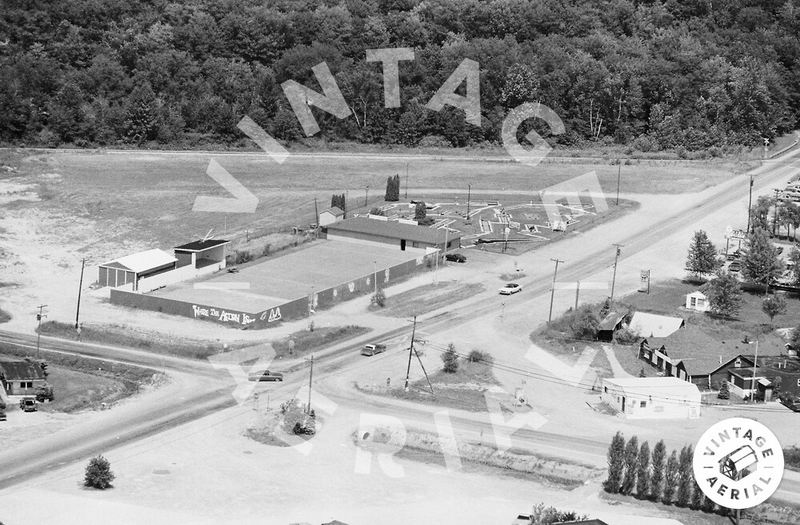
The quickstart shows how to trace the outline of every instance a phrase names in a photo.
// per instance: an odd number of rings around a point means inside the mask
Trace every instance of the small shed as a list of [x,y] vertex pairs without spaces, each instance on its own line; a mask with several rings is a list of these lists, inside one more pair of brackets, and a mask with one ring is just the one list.
[[319,215],[318,222],[320,227],[328,225],[342,220],[344,216],[344,211],[337,207],[333,207],[322,211]]
[[615,331],[621,327],[625,315],[615,311],[610,311],[600,322],[598,326],[597,339],[601,341],[612,341]]
[[219,265],[219,269],[225,268],[226,262],[226,248],[230,241],[222,239],[200,239],[174,248],[178,268],[190,265],[197,269],[212,265]]
[[44,370],[36,362],[25,360],[5,360],[0,360],[0,383],[7,394],[17,396],[35,395],[38,388],[43,387],[46,383],[46,378],[44,374]]
[[701,396],[699,389],[694,384],[675,377],[625,377],[621,378],[603,378],[601,399],[617,411],[619,416],[631,419],[697,418],[700,414]]
[[136,291],[138,280],[174,269],[177,263],[177,258],[159,249],[149,250],[125,256],[100,265],[98,283],[102,286],[118,287],[127,284],[132,284],[132,289]]
[[699,290],[686,295],[686,299],[685,306],[688,309],[697,311],[702,312],[708,312],[710,309],[710,305],[708,299],[708,297]]

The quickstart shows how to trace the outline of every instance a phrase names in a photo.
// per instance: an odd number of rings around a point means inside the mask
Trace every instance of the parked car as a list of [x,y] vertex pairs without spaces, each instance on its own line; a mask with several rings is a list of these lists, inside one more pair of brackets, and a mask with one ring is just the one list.
[[278,372],[272,372],[268,370],[265,370],[250,374],[248,378],[251,381],[267,382],[270,381],[283,381],[283,374]]
[[227,270],[228,273],[238,273],[239,271],[240,270],[236,267],[228,267]]
[[20,408],[23,412],[34,412],[38,410],[38,405],[36,399],[32,397],[26,397],[21,399],[19,404]]
[[522,289],[520,285],[516,283],[508,283],[498,290],[501,295],[509,295],[517,293],[521,291]]
[[445,257],[446,261],[451,261],[459,263],[465,263],[467,259],[463,254],[457,253],[448,253]]
[[728,268],[729,272],[739,272],[741,269],[741,263],[738,261],[735,261],[731,262]]
[[784,394],[779,397],[780,402],[784,405],[791,410],[795,412],[800,412],[800,397],[792,396],[788,394]]
[[0,410],[0,421],[6,421],[7,419],[6,413],[4,411]]
[[387,348],[386,344],[380,343],[374,344],[367,344],[363,347],[361,351],[361,355],[368,356],[373,356],[380,353],[384,352]]

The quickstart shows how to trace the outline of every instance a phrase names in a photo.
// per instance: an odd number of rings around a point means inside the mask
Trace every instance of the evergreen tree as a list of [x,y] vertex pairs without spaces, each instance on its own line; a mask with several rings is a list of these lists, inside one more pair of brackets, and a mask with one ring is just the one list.
[[419,221],[426,218],[426,206],[424,202],[417,202],[415,206],[415,212],[414,219]]
[[650,451],[648,442],[646,441],[642,443],[639,451],[637,471],[636,492],[638,498],[643,499],[647,498],[649,494],[649,485],[651,477],[650,468]]
[[720,267],[720,262],[717,258],[716,249],[709,239],[705,231],[699,230],[694,233],[693,241],[690,246],[686,266],[687,270],[693,273],[697,278],[701,278],[705,275],[711,274]]
[[694,476],[693,468],[689,469],[692,494],[691,502],[690,507],[695,510],[699,510],[704,506],[705,495],[700,488]]
[[442,354],[441,358],[443,362],[443,371],[446,373],[455,373],[458,369],[458,355],[453,344],[451,342],[447,348],[445,352]]
[[636,484],[636,478],[638,462],[638,456],[639,448],[637,436],[632,436],[625,447],[624,454],[624,474],[620,492],[622,494],[627,495],[631,494]]
[[608,492],[614,494],[619,492],[624,468],[625,446],[625,441],[623,435],[618,431],[612,439],[607,453],[608,469],[608,477],[604,483],[604,489]]
[[718,394],[718,398],[721,399],[726,400],[730,398],[730,394],[729,385],[727,380],[723,380],[720,387]]
[[101,455],[91,459],[85,470],[84,486],[103,490],[112,487],[112,483],[115,478],[115,476],[111,470],[109,461]]
[[766,231],[761,229],[757,229],[748,236],[747,243],[747,251],[742,262],[742,273],[747,279],[756,284],[764,286],[766,294],[770,283],[781,275],[782,271],[782,265],[779,260],[777,250],[772,244]]
[[387,201],[398,201],[399,199],[400,182],[399,175],[395,175],[387,178],[386,190],[384,200]]
[[655,446],[652,453],[652,463],[650,485],[650,496],[652,500],[657,501],[661,498],[664,478],[664,471],[666,455],[666,449],[663,440],[660,440]]
[[692,496],[692,488],[694,481],[692,477],[692,465],[693,451],[691,446],[684,446],[681,450],[679,458],[678,485],[676,499],[676,504],[681,507],[688,506]]
[[712,312],[725,317],[732,317],[736,315],[741,308],[742,296],[741,287],[736,277],[728,271],[720,271],[714,279],[704,285],[703,291],[707,296],[709,300],[709,304]]
[[677,452],[673,450],[667,461],[664,479],[664,486],[661,501],[666,504],[671,504],[674,496],[678,480],[679,464]]

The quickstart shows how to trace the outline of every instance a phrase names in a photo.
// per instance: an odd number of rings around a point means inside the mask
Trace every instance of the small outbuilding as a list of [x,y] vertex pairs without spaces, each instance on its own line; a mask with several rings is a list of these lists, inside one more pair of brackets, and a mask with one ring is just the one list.
[[125,256],[100,265],[98,283],[102,286],[116,287],[128,284],[132,284],[132,290],[136,291],[138,287],[138,280],[149,277],[175,269],[178,259],[172,255],[159,249],[149,250]]
[[631,419],[697,418],[700,414],[701,396],[699,389],[694,384],[675,377],[626,377],[622,378],[603,378],[601,399],[617,411],[619,416]]
[[336,222],[341,221],[344,217],[344,211],[337,207],[333,207],[328,209],[324,210],[319,214],[318,221],[320,228]]
[[438,229],[410,224],[399,221],[380,219],[373,219],[366,217],[354,217],[346,220],[336,222],[324,227],[323,231],[328,239],[332,239],[355,243],[372,243],[393,245],[404,251],[408,248],[421,250],[432,249],[448,250],[460,247],[461,232],[444,228]]
[[710,306],[708,298],[705,294],[698,290],[686,295],[686,300],[685,305],[686,309],[694,310],[701,312],[707,312],[710,310]]
[[610,311],[600,322],[598,326],[597,339],[601,341],[612,341],[616,331],[621,328],[625,315],[615,311]]
[[38,363],[26,360],[8,360],[4,359],[0,361],[0,384],[8,396],[22,396],[35,395],[38,389],[46,385],[46,379],[44,371]]
[[184,266],[190,265],[198,269],[213,265],[217,265],[219,269],[224,269],[226,265],[226,248],[230,241],[222,239],[201,239],[174,248],[174,253],[177,260],[177,267],[180,268]]

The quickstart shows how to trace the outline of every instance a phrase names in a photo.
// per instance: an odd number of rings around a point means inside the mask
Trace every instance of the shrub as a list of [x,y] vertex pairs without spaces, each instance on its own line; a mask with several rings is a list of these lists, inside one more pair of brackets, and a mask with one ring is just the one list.
[[385,294],[382,289],[378,289],[371,299],[371,303],[376,305],[382,308],[385,306],[386,298]]
[[730,394],[728,381],[727,380],[723,380],[720,387],[718,394],[718,398],[721,399],[726,400],[730,398]]
[[469,353],[467,357],[467,361],[474,363],[482,362],[485,363],[490,364],[494,361],[492,355],[487,352],[483,352],[479,350],[475,349]]
[[253,260],[253,256],[252,253],[246,250],[236,250],[234,260],[235,264],[242,264]]
[[54,391],[53,386],[48,383],[46,383],[38,388],[35,395],[37,402],[54,401]]
[[86,468],[85,474],[84,485],[90,487],[102,490],[112,487],[112,483],[115,478],[115,476],[111,470],[109,461],[100,454],[99,456],[92,458]]
[[631,345],[637,342],[639,338],[638,334],[631,330],[627,328],[622,328],[624,329],[617,330],[614,335],[614,339],[617,344],[626,345]]
[[447,348],[447,349],[442,355],[442,360],[444,364],[443,369],[444,373],[455,373],[458,369],[458,356],[455,349],[454,345],[450,343]]

